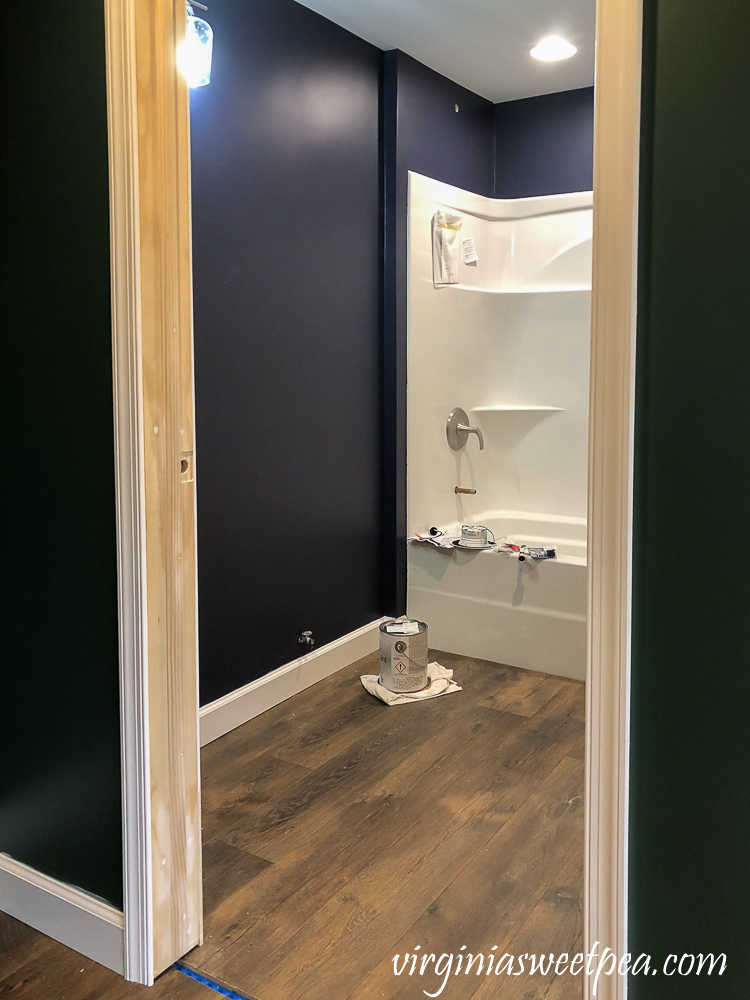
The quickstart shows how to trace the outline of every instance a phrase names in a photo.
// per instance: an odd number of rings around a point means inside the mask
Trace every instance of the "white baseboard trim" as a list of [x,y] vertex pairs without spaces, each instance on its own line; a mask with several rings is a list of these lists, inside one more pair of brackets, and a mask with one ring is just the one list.
[[203,707],[200,711],[200,741],[202,747],[351,663],[377,650],[379,643],[379,626],[389,618],[381,618],[310,653],[297,659]]
[[5,854],[0,854],[0,910],[119,974],[124,975],[123,940],[123,914],[112,906],[78,889],[60,882],[16,861]]

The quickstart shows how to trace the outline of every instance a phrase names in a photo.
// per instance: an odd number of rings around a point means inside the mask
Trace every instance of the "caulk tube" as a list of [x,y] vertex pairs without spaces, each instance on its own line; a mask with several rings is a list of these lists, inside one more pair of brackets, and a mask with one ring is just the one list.
[[436,287],[448,284],[457,284],[460,280],[460,231],[463,217],[440,209],[433,215],[432,226],[433,248],[433,282]]

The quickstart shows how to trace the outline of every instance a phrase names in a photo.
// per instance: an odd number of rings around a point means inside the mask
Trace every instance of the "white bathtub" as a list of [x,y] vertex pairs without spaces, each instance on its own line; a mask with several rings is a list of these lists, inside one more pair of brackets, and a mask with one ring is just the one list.
[[[466,552],[441,550],[423,543],[409,544],[408,615],[428,623],[430,647],[483,659],[578,679],[585,679],[587,580],[586,545],[586,519],[511,511],[489,511],[472,518],[473,523],[488,526],[497,537],[530,545],[557,544],[556,560],[519,563],[515,557],[493,551]],[[439,525],[453,529],[459,525]]]

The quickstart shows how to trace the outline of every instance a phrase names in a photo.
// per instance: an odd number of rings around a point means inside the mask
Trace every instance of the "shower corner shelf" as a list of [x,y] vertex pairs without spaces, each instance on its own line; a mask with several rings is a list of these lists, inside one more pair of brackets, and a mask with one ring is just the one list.
[[496,405],[494,406],[481,406],[471,408],[472,412],[481,413],[504,412],[563,412],[564,408],[560,407],[550,406],[522,405]]
[[506,296],[539,295],[569,293],[590,293],[592,289],[591,284],[551,286],[543,286],[488,288],[460,283],[444,287],[477,293]]

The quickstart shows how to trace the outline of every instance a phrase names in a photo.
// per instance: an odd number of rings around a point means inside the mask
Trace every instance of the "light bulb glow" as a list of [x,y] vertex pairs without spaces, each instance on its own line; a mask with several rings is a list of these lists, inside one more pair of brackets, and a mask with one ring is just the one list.
[[530,51],[531,56],[539,61],[551,62],[563,60],[571,57],[577,53],[577,47],[573,45],[566,40],[559,36],[548,36],[542,40],[533,48]]
[[186,34],[178,49],[177,58],[179,68],[185,77],[190,88],[195,88],[205,86],[210,83],[211,75],[213,40],[213,31],[209,24],[204,20],[194,15],[189,7]]

